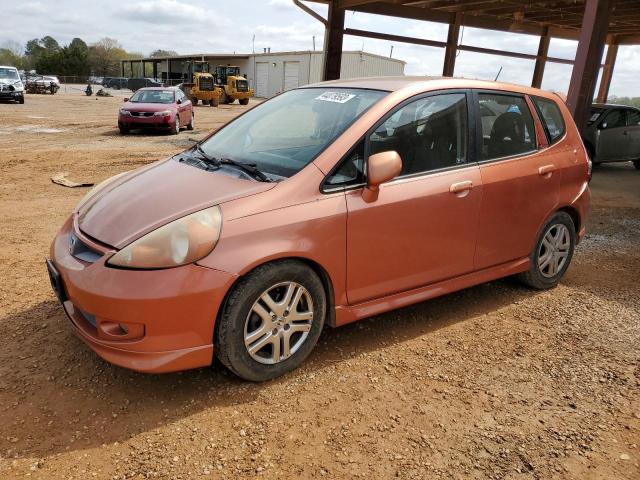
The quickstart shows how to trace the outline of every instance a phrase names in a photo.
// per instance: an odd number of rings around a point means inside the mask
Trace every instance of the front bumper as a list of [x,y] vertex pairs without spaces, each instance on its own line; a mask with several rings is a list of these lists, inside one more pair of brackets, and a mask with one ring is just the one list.
[[146,128],[157,129],[169,129],[175,127],[176,116],[172,115],[164,117],[158,116],[140,117],[136,117],[128,115],[119,114],[118,121],[118,126],[131,129],[142,129]]
[[16,100],[24,96],[24,92],[22,91],[15,91],[3,90],[1,91],[0,92],[0,99],[8,100],[12,100],[14,99]]
[[[98,244],[82,234],[78,228],[74,217],[70,217],[54,240],[50,250],[52,264],[60,277],[63,306],[77,336],[107,362],[137,371],[158,373],[183,370],[210,365],[213,357],[213,330],[219,307],[236,277],[232,274],[191,264],[176,268],[160,270],[127,270],[108,267],[104,263],[114,250]],[[95,262],[87,262],[70,253],[70,243],[72,235],[92,250],[102,254]]]

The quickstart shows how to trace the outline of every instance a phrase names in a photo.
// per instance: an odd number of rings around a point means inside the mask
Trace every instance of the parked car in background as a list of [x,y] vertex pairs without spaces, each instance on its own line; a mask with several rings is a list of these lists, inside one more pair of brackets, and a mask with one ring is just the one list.
[[104,78],[103,77],[95,76],[91,76],[90,78],[89,76],[89,81],[91,84],[98,85],[102,85],[103,83]]
[[[518,275],[530,287],[546,290],[557,285],[569,267],[576,245],[584,236],[589,203],[589,162],[578,131],[565,104],[557,95],[528,87],[474,80],[387,77],[326,82],[286,91],[239,116],[187,151],[107,180],[90,192],[66,221],[52,244],[48,266],[51,282],[78,336],[107,361],[140,371],[165,372],[210,365],[214,355],[241,378],[262,382],[294,369],[311,353],[325,325],[337,326],[505,276]],[[135,106],[149,113],[139,102],[151,94],[169,102],[180,90],[142,89],[125,106],[124,120]],[[149,121],[167,105],[157,105]]]
[[640,110],[634,107],[608,104],[594,104],[591,109],[588,125],[583,135],[585,146],[594,164],[613,162],[632,161],[636,169],[640,169]]
[[121,134],[126,134],[133,129],[166,129],[177,135],[183,126],[192,131],[195,124],[193,108],[190,101],[181,90],[174,88],[149,87],[140,89],[129,98],[125,98],[125,103],[119,112],[118,121],[118,126]]
[[146,87],[162,87],[163,85],[162,83],[156,80],[149,78],[129,78],[127,82],[127,88],[135,92],[140,89]]
[[12,100],[24,105],[24,85],[17,69],[11,66],[0,66],[0,100]]
[[114,77],[112,78],[108,78],[108,79],[104,81],[103,86],[107,88],[118,89],[127,88],[127,85],[128,79],[123,77]]

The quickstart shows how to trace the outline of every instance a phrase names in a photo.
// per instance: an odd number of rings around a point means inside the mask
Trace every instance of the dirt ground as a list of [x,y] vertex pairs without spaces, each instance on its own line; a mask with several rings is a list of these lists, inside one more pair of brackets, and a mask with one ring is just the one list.
[[72,94],[28,97],[25,105],[0,104],[0,330],[0,478],[79,479],[297,478],[588,479],[640,479],[640,173],[627,164],[605,166],[595,171],[591,225],[562,284],[552,291],[534,292],[507,278],[337,329],[325,331],[314,353],[300,369],[267,384],[241,382],[220,367],[160,376],[133,373],[104,363],[71,333],[71,329],[51,290],[43,261],[55,232],[87,189],[71,189],[52,184],[49,176],[66,171],[73,180],[96,182],[180,150],[245,109],[240,106],[196,107],[197,130],[176,135],[117,135],[116,114],[122,98],[91,98]]

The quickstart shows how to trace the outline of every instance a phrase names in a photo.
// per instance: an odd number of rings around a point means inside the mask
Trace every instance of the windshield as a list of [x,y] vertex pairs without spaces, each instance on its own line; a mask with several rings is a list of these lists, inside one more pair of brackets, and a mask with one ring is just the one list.
[[135,103],[149,103],[170,104],[174,102],[174,90],[140,90],[131,97],[129,101]]
[[17,80],[19,80],[19,76],[17,70],[13,69],[5,68],[0,68],[0,79]]
[[603,108],[592,108],[590,114],[590,116],[588,122],[590,124],[598,120],[604,110]]
[[370,90],[338,88],[308,88],[288,91],[256,107],[226,126],[202,144],[202,148],[209,156],[219,158],[230,158],[237,161],[255,164],[260,171],[281,177],[290,177],[302,169],[309,163],[371,106],[387,94],[387,92]]

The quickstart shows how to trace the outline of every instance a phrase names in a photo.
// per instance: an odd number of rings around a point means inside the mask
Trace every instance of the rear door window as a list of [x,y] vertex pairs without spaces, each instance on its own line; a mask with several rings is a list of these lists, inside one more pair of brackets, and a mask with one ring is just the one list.
[[[562,114],[556,102],[548,99],[537,97],[531,97],[538,111],[550,144],[553,144],[562,138],[565,132],[566,128]],[[595,113],[592,110],[592,119]],[[599,112],[595,117],[599,117]]]
[[627,123],[626,121],[627,126],[636,126],[640,125],[640,111],[634,110],[628,110],[627,113]]
[[524,154],[537,149],[533,117],[523,96],[517,95],[485,93],[479,93],[478,96],[482,135],[481,160],[487,160]]

